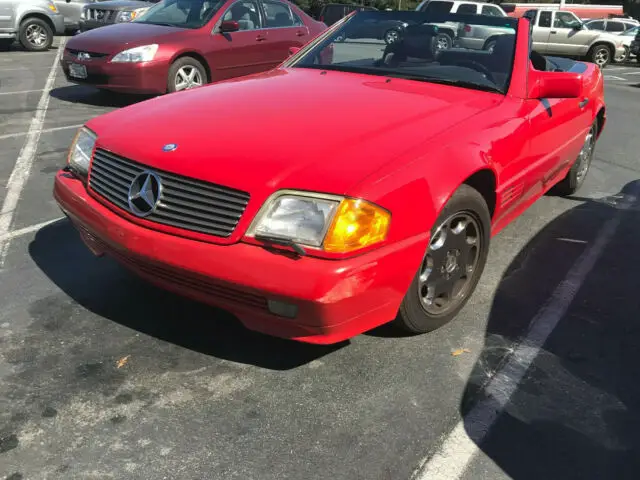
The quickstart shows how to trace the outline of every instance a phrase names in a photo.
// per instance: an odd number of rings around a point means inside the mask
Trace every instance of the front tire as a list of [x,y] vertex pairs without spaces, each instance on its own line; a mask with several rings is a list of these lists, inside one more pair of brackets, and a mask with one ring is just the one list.
[[601,68],[606,67],[611,61],[614,55],[614,53],[610,47],[602,44],[592,47],[587,56],[590,62],[597,64]]
[[559,196],[566,196],[574,194],[582,186],[587,175],[591,164],[597,139],[598,127],[597,119],[592,125],[586,137],[578,157],[565,177],[553,189]]
[[491,217],[486,201],[478,191],[467,185],[462,185],[448,201],[432,228],[430,240],[422,262],[404,298],[394,323],[403,330],[413,333],[425,333],[436,329],[454,319],[467,302],[477,285],[485,266],[490,244]]
[[447,50],[452,47],[453,43],[453,39],[449,34],[445,33],[440,33],[436,35],[434,42],[434,47],[435,53],[442,51]]
[[49,25],[43,20],[39,18],[32,17],[24,20],[20,26],[19,35],[19,40],[21,44],[26,50],[38,52],[48,50],[51,46],[53,42],[53,32]]
[[387,31],[386,31],[384,35],[384,40],[387,45],[388,45],[395,42],[399,39],[399,32],[395,29],[391,29]]
[[207,71],[201,62],[192,57],[187,56],[180,58],[173,63],[169,70],[167,88],[168,93],[171,93],[198,87],[208,83]]

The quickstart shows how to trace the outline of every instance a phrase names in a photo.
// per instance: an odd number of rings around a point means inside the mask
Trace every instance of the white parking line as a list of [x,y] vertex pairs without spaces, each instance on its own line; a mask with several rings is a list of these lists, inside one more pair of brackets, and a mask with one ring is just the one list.
[[621,77],[610,75],[604,75],[605,79],[611,79],[615,80],[626,81],[627,79]]
[[640,71],[635,71],[633,72],[625,73],[625,75],[640,75]]
[[[49,92],[53,88],[58,67],[58,62],[62,53],[66,39],[63,39],[60,44],[48,76],[34,116],[31,122],[25,142],[12,171],[7,184],[7,189],[0,213],[0,239],[9,233],[20,196],[28,178],[36,153],[39,140],[49,103],[50,96]],[[0,268],[3,268],[10,240],[0,241]]]
[[[74,125],[46,128],[40,130],[40,133],[44,133],[57,131],[62,130],[78,128],[84,124],[74,124]],[[8,138],[18,137],[21,136],[26,135],[30,132],[19,132],[15,133],[0,135],[0,140]]]
[[21,66],[23,67],[11,68],[2,68],[0,73],[4,73],[8,71],[12,71],[39,70],[47,70],[50,68],[48,67],[35,67]]
[[34,89],[32,90],[12,91],[4,92],[0,92],[0,95],[4,95],[21,94],[37,92],[41,92],[44,90],[42,89]]
[[[542,346],[566,312],[587,276],[607,245],[612,240],[621,221],[624,210],[628,210],[636,198],[629,196],[619,205],[616,214],[607,221],[592,244],[587,247],[571,268],[562,282],[558,285],[547,303],[534,317],[524,338],[514,350],[507,362],[491,379],[484,390],[486,396],[474,406],[467,416],[456,424],[432,457],[425,459],[411,477],[415,480],[459,480],[479,450],[479,446],[513,395],[526,372],[538,354]],[[633,192],[637,196],[640,192]]]
[[0,242],[5,242],[13,239],[17,237],[31,233],[37,231],[46,226],[52,224],[61,220],[66,217],[59,217],[54,219],[33,225],[9,232],[3,236],[0,236]]

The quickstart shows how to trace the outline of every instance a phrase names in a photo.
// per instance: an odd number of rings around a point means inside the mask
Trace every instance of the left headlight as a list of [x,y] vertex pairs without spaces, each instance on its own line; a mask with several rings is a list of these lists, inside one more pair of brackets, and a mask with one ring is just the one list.
[[116,22],[129,22],[140,16],[142,14],[149,8],[144,6],[144,8],[140,8],[128,11],[121,12],[117,18]]
[[95,133],[85,127],[81,127],[78,131],[70,147],[68,157],[68,164],[71,169],[81,175],[85,177],[88,173],[90,162],[97,137]]
[[152,44],[136,47],[122,51],[115,55],[111,61],[114,62],[145,62],[153,60],[158,49],[158,44]]
[[285,240],[320,249],[330,253],[349,253],[383,241],[387,236],[391,215],[383,208],[361,199],[346,198],[338,196],[286,191],[274,195],[265,203],[252,223],[247,235],[257,237],[263,236]]

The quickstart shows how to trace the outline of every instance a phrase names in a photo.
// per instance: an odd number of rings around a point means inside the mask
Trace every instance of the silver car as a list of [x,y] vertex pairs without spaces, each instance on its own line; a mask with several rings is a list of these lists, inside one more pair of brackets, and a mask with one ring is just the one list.
[[57,34],[63,34],[65,30],[64,19],[57,7],[51,0],[0,0],[0,47],[7,48],[17,39],[25,49],[32,51],[43,51],[49,49],[53,41],[53,36]]
[[87,6],[95,3],[99,0],[54,0],[54,2],[64,17],[65,29],[69,32],[73,32],[79,30],[83,9]]

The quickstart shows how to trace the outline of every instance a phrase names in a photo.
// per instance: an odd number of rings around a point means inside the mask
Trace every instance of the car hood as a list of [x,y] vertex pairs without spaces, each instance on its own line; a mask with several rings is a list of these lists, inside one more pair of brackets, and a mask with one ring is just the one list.
[[[346,195],[351,187],[395,158],[420,145],[442,132],[503,101],[503,95],[421,82],[357,74],[306,69],[278,69],[266,73],[237,79],[160,97],[105,114],[90,121],[87,125],[99,135],[98,145],[120,155],[156,168],[247,191],[254,195],[284,188],[294,188]],[[162,147],[167,144],[177,144],[175,151],[164,152]]]
[[171,37],[178,35],[188,30],[182,28],[138,23],[122,23],[118,24],[109,25],[84,32],[73,37],[67,42],[66,47],[72,49],[108,54],[115,53],[125,49],[152,43],[157,43],[171,41]]

